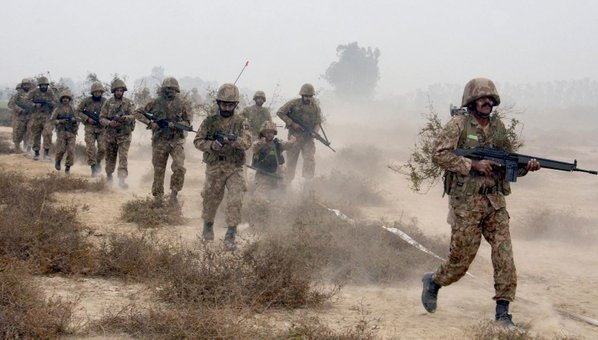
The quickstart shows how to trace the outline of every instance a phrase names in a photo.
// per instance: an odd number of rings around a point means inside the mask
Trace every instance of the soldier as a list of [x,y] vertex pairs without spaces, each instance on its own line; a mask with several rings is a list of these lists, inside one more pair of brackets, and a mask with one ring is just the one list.
[[124,98],[124,92],[128,90],[123,80],[116,78],[111,82],[111,90],[113,97],[108,99],[103,105],[100,112],[100,121],[102,125],[106,127],[105,137],[106,161],[105,169],[108,182],[112,182],[112,175],[115,169],[118,155],[118,170],[119,186],[124,189],[129,188],[125,181],[128,174],[128,152],[131,142],[131,135],[135,127],[134,105],[131,100]]
[[299,153],[303,155],[303,165],[302,174],[305,179],[312,179],[315,174],[315,144],[312,136],[303,130],[300,125],[289,118],[287,114],[291,113],[309,127],[316,131],[318,130],[322,121],[322,117],[320,108],[314,98],[315,92],[314,87],[310,84],[304,84],[301,88],[299,93],[301,97],[291,100],[285,104],[278,110],[277,114],[286,124],[289,136],[294,136],[297,140],[287,153],[288,159],[288,168],[287,179],[289,183],[294,179]]
[[95,178],[101,171],[101,162],[105,155],[105,127],[97,120],[91,117],[99,117],[101,109],[107,99],[103,97],[104,87],[100,82],[96,82],[91,85],[90,93],[92,95],[82,100],[77,109],[78,115],[84,123],[85,127],[85,139],[86,145],[87,163],[91,168],[91,176]]
[[10,100],[8,105],[12,110],[15,117],[13,128],[13,142],[15,146],[15,152],[19,153],[22,152],[20,145],[23,141],[27,149],[28,145],[28,141],[27,137],[32,115],[32,108],[27,101],[28,92],[34,87],[34,80],[27,78],[22,80],[17,91]]
[[271,115],[268,109],[262,106],[266,101],[266,94],[262,91],[256,91],[253,97],[254,103],[256,104],[245,108],[244,109],[241,114],[247,120],[250,130],[252,137],[252,141],[255,141],[259,139],[260,130],[262,125],[265,121],[272,121]]
[[271,121],[264,121],[259,134],[259,140],[255,141],[252,146],[253,155],[252,162],[252,166],[256,169],[255,184],[256,192],[265,193],[279,188],[283,173],[285,160],[282,154],[283,150],[287,150],[295,143],[295,136],[290,136],[291,140],[287,142],[274,138],[277,134],[277,128],[275,123]]
[[59,103],[52,113],[50,120],[56,127],[56,132],[57,136],[56,141],[57,146],[55,156],[55,169],[59,171],[61,170],[61,162],[64,155],[66,153],[65,173],[70,173],[70,168],[74,162],[74,156],[77,132],[78,132],[79,122],[72,104],[73,95],[68,89],[62,91],[59,97]]
[[56,100],[54,92],[49,87],[49,82],[47,78],[43,76],[37,80],[38,88],[33,90],[28,93],[29,106],[33,106],[33,121],[31,126],[33,142],[33,149],[35,153],[33,160],[39,160],[41,141],[43,135],[43,147],[44,149],[43,160],[49,160],[49,151],[52,144],[52,136],[54,125],[50,119],[51,114],[56,104]]
[[[185,131],[176,128],[173,122],[182,124],[190,127],[192,122],[192,116],[188,109],[186,104],[179,95],[180,89],[178,81],[172,77],[168,77],[163,80],[159,97],[150,101],[144,108],[139,108],[136,113],[137,119],[150,127],[153,131],[152,142],[152,162],[154,169],[154,179],[152,187],[152,195],[155,197],[162,197],[164,193],[164,181],[165,171],[169,155],[172,159],[172,163],[171,168],[173,172],[170,183],[170,199],[176,203],[178,193],[182,190],[186,171],[184,164],[185,157],[184,146],[186,135]],[[161,127],[157,122],[149,119],[143,114],[148,113],[153,117],[157,119],[165,119],[170,120],[168,124]]]
[[206,178],[204,188],[202,192],[203,202],[202,220],[204,220],[203,235],[204,240],[214,240],[213,225],[217,209],[223,199],[225,187],[228,191],[228,202],[226,212],[226,220],[228,227],[224,241],[225,245],[230,249],[234,248],[234,243],[238,225],[241,221],[241,211],[243,195],[246,190],[246,185],[243,173],[243,166],[245,162],[245,152],[251,145],[251,138],[246,120],[234,113],[239,101],[239,90],[234,84],[223,84],[217,91],[216,99],[219,114],[207,117],[201,124],[194,140],[195,147],[203,152],[203,160],[206,164]]
[[[509,228],[509,215],[506,209],[505,196],[510,193],[509,183],[504,180],[504,172],[499,171],[500,164],[489,160],[476,161],[454,154],[453,150],[457,148],[469,149],[480,146],[508,151],[512,149],[504,123],[495,115],[491,115],[493,107],[500,105],[500,99],[493,81],[483,78],[476,78],[466,84],[463,95],[462,106],[467,108],[467,113],[454,116],[446,125],[435,141],[433,160],[436,164],[445,170],[445,191],[449,196],[449,214],[448,221],[451,226],[450,252],[447,260],[433,273],[426,273],[423,278],[422,302],[426,310],[432,314],[436,309],[438,289],[460,279],[466,273],[478,250],[482,236],[488,241],[492,250],[491,254],[494,271],[496,310],[495,318],[499,324],[511,329],[515,327],[508,311],[509,303],[514,300],[517,281]],[[539,169],[540,165],[537,160],[531,159],[526,168],[520,171],[520,176]]]

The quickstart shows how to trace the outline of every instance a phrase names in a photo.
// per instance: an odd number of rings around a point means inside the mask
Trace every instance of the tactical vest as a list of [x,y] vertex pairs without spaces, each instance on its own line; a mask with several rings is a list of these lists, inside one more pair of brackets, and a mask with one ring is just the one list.
[[276,137],[271,145],[264,145],[260,150],[253,155],[252,166],[264,171],[271,173],[276,173],[278,166],[284,164],[285,160],[282,154],[282,145],[280,141]]
[[[149,113],[158,118],[164,118],[174,122],[180,123],[183,122],[183,113],[185,110],[184,104],[181,99],[177,97],[173,100],[169,102],[164,97],[160,97],[154,100],[153,105]],[[155,130],[152,138],[155,140],[161,138],[169,139],[180,138],[185,138],[184,131],[171,129],[166,126],[165,127]]]
[[66,119],[71,118],[71,120],[65,124],[56,124],[56,131],[59,132],[64,131],[72,133],[77,134],[78,128],[78,123],[74,120],[75,116],[76,118],[74,109],[70,106],[65,106],[61,105],[56,109],[57,115],[56,119]]
[[[125,98],[123,98],[118,104],[114,98],[110,98],[104,105],[108,105],[108,112],[107,116],[113,116],[119,114],[122,110],[123,114],[127,114],[129,108],[133,105],[131,101]],[[125,134],[123,135],[131,134],[135,127],[135,120],[129,122],[127,121],[118,122],[116,127],[107,126],[107,131],[112,133],[119,134]]]
[[[206,118],[206,140],[215,140],[215,134],[218,132],[231,133],[241,137],[242,136],[244,119],[238,115],[234,115],[231,117],[232,121],[226,132],[222,128],[222,117],[218,114]],[[206,164],[211,165],[221,162],[231,162],[238,166],[243,166],[245,163],[245,152],[246,151],[234,148],[230,148],[224,152],[219,152],[211,151],[203,153],[203,160]]]
[[316,125],[320,123],[319,119],[318,114],[317,104],[313,102],[309,104],[303,104],[299,97],[291,107],[289,111],[296,117],[308,126],[313,129],[315,129]]
[[[490,117],[490,128],[487,140],[482,133],[478,134],[478,130],[476,126],[471,124],[474,118],[471,114],[466,114],[464,127],[460,135],[457,148],[466,149],[472,149],[476,147],[485,147],[509,151],[509,143],[506,129],[502,121],[494,115]],[[480,185],[476,178],[482,175],[472,170],[468,176],[446,170],[444,177],[444,193],[449,195],[458,197],[472,195],[478,193],[480,189]],[[501,193],[506,196],[511,192],[509,183],[504,180],[504,173],[500,172],[494,172],[495,183],[495,187],[490,189]]]
[[269,120],[268,112],[267,108],[261,107],[257,107],[257,105],[254,105],[247,108],[245,113],[245,117],[248,121],[251,132],[255,135],[259,134],[262,125],[265,121]]
[[[99,117],[102,105],[108,100],[105,97],[101,97],[100,101],[94,101],[92,97],[86,97],[80,105],[81,111],[92,112],[96,113]],[[86,125],[90,125],[97,126],[92,124],[87,121],[88,116],[84,115],[83,116],[84,120],[84,124]]]

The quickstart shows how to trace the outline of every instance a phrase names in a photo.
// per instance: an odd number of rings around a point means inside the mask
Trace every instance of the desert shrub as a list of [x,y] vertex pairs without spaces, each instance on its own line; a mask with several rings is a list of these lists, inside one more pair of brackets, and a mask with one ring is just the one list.
[[43,190],[48,195],[55,192],[66,192],[79,190],[96,192],[104,190],[106,184],[104,180],[90,181],[88,179],[72,176],[65,176],[61,174],[51,173],[43,176],[27,179],[32,187],[38,187]]
[[490,339],[497,340],[538,340],[542,338],[530,334],[529,325],[518,325],[517,330],[509,330],[503,327],[498,326],[494,321],[482,321],[468,329],[467,332],[471,338],[482,340]]
[[371,318],[368,312],[362,311],[359,318],[355,324],[340,330],[331,329],[328,325],[323,324],[319,318],[314,316],[301,318],[293,322],[289,328],[274,338],[295,339],[340,339],[363,340],[376,338],[378,327],[378,320]]
[[31,279],[24,268],[19,268],[14,265],[0,260],[0,337],[4,339],[11,339],[32,338],[41,339],[58,338],[69,333],[68,325],[71,319],[73,304],[56,299],[45,300],[41,290],[32,283]]
[[124,221],[137,223],[140,227],[147,228],[153,228],[165,225],[177,225],[184,224],[186,221],[182,214],[181,206],[167,199],[161,198],[148,197],[144,198],[136,198],[125,203],[121,209],[121,217]]

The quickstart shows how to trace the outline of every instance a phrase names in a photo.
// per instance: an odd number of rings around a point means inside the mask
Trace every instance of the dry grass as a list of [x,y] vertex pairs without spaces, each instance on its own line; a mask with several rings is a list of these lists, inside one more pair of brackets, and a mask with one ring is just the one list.
[[29,338],[42,339],[57,338],[69,333],[68,325],[71,319],[73,304],[56,299],[45,300],[41,290],[33,284],[25,269],[19,268],[0,260],[0,339],[16,339]]
[[180,205],[169,201],[168,199],[151,197],[147,197],[145,198],[136,198],[125,203],[121,209],[121,217],[124,221],[137,223],[141,228],[154,228],[166,225],[180,225],[186,223],[186,219],[183,217],[182,210]]
[[55,173],[51,173],[41,177],[37,177],[28,179],[30,186],[41,188],[48,195],[57,192],[66,192],[79,190],[84,191],[98,192],[104,190],[106,186],[106,183],[104,179],[89,181],[88,179],[72,176],[66,176],[62,174]]
[[541,340],[542,338],[532,335],[529,330],[529,325],[518,325],[518,330],[509,330],[503,327],[498,326],[494,321],[483,321],[472,327],[468,331],[469,336],[473,339],[484,340],[534,340],[532,339]]
[[13,143],[9,142],[8,138],[1,138],[4,136],[0,136],[0,154],[10,154],[14,153],[14,149],[12,144]]

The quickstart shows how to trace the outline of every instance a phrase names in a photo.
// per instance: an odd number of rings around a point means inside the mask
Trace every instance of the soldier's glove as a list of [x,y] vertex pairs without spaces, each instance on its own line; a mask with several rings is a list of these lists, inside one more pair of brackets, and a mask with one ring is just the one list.
[[219,142],[220,141],[214,140],[211,144],[211,149],[215,151],[220,151],[224,145]]

